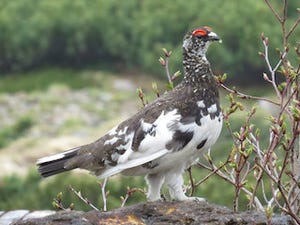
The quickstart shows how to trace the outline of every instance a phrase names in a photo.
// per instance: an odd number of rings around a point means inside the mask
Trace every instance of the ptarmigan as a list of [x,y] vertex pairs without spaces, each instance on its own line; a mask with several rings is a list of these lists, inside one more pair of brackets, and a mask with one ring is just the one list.
[[222,116],[220,108],[218,91],[210,65],[205,54],[211,42],[222,40],[207,26],[195,29],[185,35],[183,42],[183,55],[184,77],[181,83],[173,89],[147,105],[140,111],[114,128],[94,142],[54,155],[39,159],[37,163],[41,175],[45,177],[78,168],[85,169],[91,171],[100,178],[105,178],[119,173],[130,176],[144,175],[148,184],[148,201],[154,201],[160,199],[160,190],[164,182],[167,185],[171,198],[180,201],[192,199],[184,194],[182,175],[185,169],[194,164],[204,151],[208,150],[216,141],[221,131],[222,125]]

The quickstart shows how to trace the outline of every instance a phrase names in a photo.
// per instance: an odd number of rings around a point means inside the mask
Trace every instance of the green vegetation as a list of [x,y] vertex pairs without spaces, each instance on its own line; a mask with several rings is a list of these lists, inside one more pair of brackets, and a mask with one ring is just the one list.
[[17,120],[12,126],[2,127],[0,131],[0,149],[8,144],[14,140],[23,136],[28,129],[30,129],[32,126],[34,122],[32,118],[28,116],[24,117],[22,117]]
[[[210,57],[216,71],[225,71],[232,76],[236,76],[237,81],[246,82],[257,78],[264,67],[263,62],[258,55],[260,48],[260,35],[263,31],[267,36],[272,37],[272,46],[279,46],[282,41],[280,37],[280,29],[275,25],[276,21],[263,1],[254,1],[250,0],[226,2],[222,0],[209,1],[201,0],[192,0],[187,3],[185,0],[176,0],[171,2],[156,0],[137,0],[125,1],[113,0],[109,1],[101,0],[65,0],[55,1],[19,0],[14,1],[4,0],[0,2],[0,59],[0,71],[7,71],[29,69],[44,66],[67,66],[75,68],[90,65],[105,65],[111,68],[139,68],[149,73],[162,74],[157,60],[162,47],[172,49],[174,53],[171,68],[181,69],[181,47],[182,35],[191,28],[203,25],[210,25],[224,39],[222,48],[212,47],[209,53],[214,52]],[[297,1],[289,1],[288,24],[297,17]],[[299,28],[294,34],[290,43],[294,46],[300,34]],[[296,55],[290,54],[292,59]]]
[[[38,142],[40,134],[44,137],[62,136],[82,131],[89,132],[93,129],[100,128],[103,123],[118,118],[121,103],[131,101],[135,95],[134,87],[130,90],[122,89],[116,90],[115,84],[122,82],[120,75],[105,72],[96,70],[78,70],[51,68],[53,69],[41,69],[29,72],[24,76],[20,73],[5,77],[0,77],[0,102],[1,106],[0,115],[0,149],[5,147],[12,143],[17,142],[20,137],[31,139],[36,135],[37,140],[32,140],[33,143]],[[133,85],[134,81],[128,81],[129,85]],[[134,104],[138,104],[136,100]]]
[[[75,209],[82,210],[91,210],[88,206],[76,197],[68,188],[70,185],[79,191],[95,205],[99,208],[103,207],[101,192],[97,178],[86,173],[82,174],[72,173],[65,173],[52,178],[44,179],[39,176],[35,168],[25,177],[11,175],[0,179],[0,210],[9,210],[18,208],[35,209],[53,209],[52,202],[59,192],[63,192],[62,202],[67,208],[71,203],[75,203]],[[102,72],[84,71],[74,72],[70,70],[63,70],[55,69],[53,70],[42,70],[30,73],[26,76],[15,76],[15,80],[8,77],[1,79],[2,87],[1,85],[0,92],[8,91],[14,93],[13,84],[16,80],[23,85],[19,87],[21,90],[31,92],[51,88],[51,85],[62,83],[71,87],[78,88],[85,88],[89,87],[90,93],[98,92],[102,92],[106,85],[112,82],[110,79],[102,79]],[[196,189],[195,196],[202,196],[208,199],[208,201],[231,207],[234,194],[234,188],[224,181],[217,177],[212,177]],[[106,190],[109,191],[108,202],[108,209],[120,207],[121,203],[120,197],[126,195],[127,187],[145,188],[146,184],[142,177],[131,177],[117,176],[109,180]],[[232,142],[229,134],[224,128],[220,138],[213,149],[212,154],[213,159],[217,162],[226,160],[232,146]],[[72,130],[81,129],[83,123],[78,120],[69,119],[55,132],[64,134]],[[12,135],[16,140],[20,132],[30,127],[29,121],[33,121],[35,114],[29,114],[33,117],[28,116],[20,119],[19,126],[15,125],[16,129],[12,129]],[[120,96],[116,96],[104,115],[98,111],[99,117],[109,120],[113,120],[115,113],[111,113],[114,102],[124,98],[125,92]],[[233,129],[238,129],[245,117],[245,112],[237,112],[231,121]],[[51,97],[44,94],[41,104],[47,108],[51,108],[55,101],[63,101],[62,99],[58,99],[54,96]],[[127,205],[133,204],[138,202],[145,201],[145,196],[140,193],[134,193],[128,200]],[[268,123],[265,119],[267,115],[261,111],[253,122],[262,128]],[[202,169],[194,168],[193,173],[194,178],[198,180],[206,176],[208,172]],[[224,108],[228,105],[228,100],[223,95],[222,99]],[[246,197],[241,203],[242,209],[246,209]],[[40,85],[34,85],[32,81],[40,82]],[[74,79],[70,79],[70,75],[75,74]],[[263,92],[266,96],[266,90],[255,90]],[[137,95],[133,100],[138,103]],[[61,75],[69,76],[69,80]],[[188,183],[188,176],[186,175],[186,183]],[[93,88],[93,85],[100,88],[98,89]],[[248,107],[253,102],[248,102]],[[82,103],[76,102],[82,107]],[[117,77],[117,75],[112,75],[111,77]],[[85,106],[91,110],[90,106]],[[167,190],[163,193],[167,195]],[[54,76],[47,76],[50,74]]]
[[[75,209],[82,210],[91,210],[88,206],[76,197],[68,188],[70,184],[75,190],[81,190],[82,194],[101,209],[103,206],[100,187],[96,178],[87,174],[83,175],[78,174],[74,175],[67,174],[59,175],[54,178],[46,179],[42,179],[35,170],[31,172],[24,178],[14,175],[4,178],[0,183],[0,209],[3,210],[19,209],[23,208],[35,210],[40,209],[53,209],[52,202],[53,200],[59,192],[63,192],[63,203],[68,207],[71,203],[75,203]],[[115,208],[120,206],[121,202],[120,197],[126,195],[127,188],[125,187],[135,185],[133,186],[144,188],[143,180],[139,178],[122,179],[122,183],[118,178],[108,182],[106,190],[110,191],[108,208]],[[142,194],[135,194],[135,201],[141,201],[146,199]]]
[[[0,210],[6,210],[19,209],[24,208],[32,210],[50,209],[54,209],[52,205],[53,200],[59,192],[63,192],[62,200],[65,207],[68,207],[71,203],[75,203],[75,209],[80,210],[90,210],[92,209],[83,202],[68,189],[70,184],[76,191],[80,190],[83,196],[87,197],[91,202],[99,208],[103,208],[103,204],[100,186],[96,178],[87,174],[62,174],[50,179],[43,179],[38,175],[36,171],[33,171],[24,178],[14,175],[4,178],[0,183]],[[219,178],[213,177],[199,187],[196,191],[195,196],[204,196],[211,202],[223,205],[231,206],[234,193],[233,188],[228,184]],[[146,186],[144,179],[141,177],[125,177],[124,176],[111,178],[106,187],[106,191],[109,191],[108,200],[108,209],[117,208],[121,206],[121,196],[125,196],[127,191],[127,187],[132,187],[144,189]],[[129,199],[125,205],[131,205],[140,202],[145,201],[146,197],[142,193],[136,192]],[[193,176],[198,179],[205,176],[207,174],[202,170],[194,169]],[[167,195],[166,189],[163,194]]]
[[[134,92],[122,91],[118,92],[112,88],[113,79],[126,75],[123,70],[145,71],[155,74],[164,74],[158,62],[162,47],[174,50],[171,62],[171,71],[181,69],[181,45],[182,35],[191,28],[201,25],[210,25],[223,38],[223,47],[211,46],[209,57],[216,74],[225,71],[235,78],[237,82],[248,83],[260,77],[265,66],[264,61],[256,54],[263,48],[260,35],[263,31],[270,39],[270,58],[272,66],[276,62],[277,54],[274,49],[281,44],[280,27],[274,26],[276,21],[263,1],[254,1],[250,0],[226,2],[222,0],[209,1],[199,0],[176,0],[172,1],[148,0],[132,0],[128,1],[110,0],[51,0],[1,0],[0,8],[0,105],[3,96],[15,96],[26,92],[39,107],[37,111],[30,109],[27,113],[15,112],[17,120],[5,126],[0,120],[0,149],[25,136],[37,123],[38,115],[46,112],[38,130],[42,135],[55,137],[72,133],[85,128],[94,129],[100,126],[102,120],[110,121],[119,115],[119,103],[131,98],[137,103],[138,97],[133,98]],[[25,177],[13,175],[0,178],[0,210],[9,210],[18,208],[35,209],[52,209],[52,201],[59,192],[63,191],[63,203],[67,208],[72,202],[78,210],[89,210],[89,207],[76,197],[68,188],[70,184],[99,207],[103,207],[100,187],[95,177],[74,173],[64,174],[48,179],[41,179],[35,168]],[[217,176],[213,176],[197,188],[194,195],[206,197],[209,201],[231,207],[234,196],[234,187]],[[128,187],[145,188],[145,183],[142,177],[131,178],[125,177],[115,177],[110,180],[106,188],[110,193],[108,197],[108,209],[120,207],[121,203],[120,196],[125,196]],[[72,118],[73,110],[62,119],[65,108],[58,108],[55,117],[61,119],[52,130],[47,126],[52,122],[49,115],[54,115],[53,107],[58,104],[69,107],[66,94],[85,112],[88,118],[92,117],[101,118],[86,125],[82,115],[82,111],[78,110],[81,118]],[[212,157],[215,163],[224,162],[230,153],[233,144],[231,134],[224,128],[220,137],[212,152]],[[259,109],[251,121],[260,131],[260,143],[263,149],[267,149],[269,138],[269,115]],[[238,131],[245,122],[246,113],[238,111],[230,117],[232,131]],[[297,18],[296,1],[289,1],[287,25]],[[268,89],[255,87],[244,92],[260,96],[269,95]],[[199,181],[209,173],[203,169],[193,168],[193,177]],[[128,204],[144,201],[145,197],[140,193],[136,193],[128,199]],[[292,50],[300,34],[300,30],[296,29],[288,42]],[[98,105],[94,103],[103,97],[106,91],[112,93],[107,100]],[[247,202],[243,192],[239,209],[246,209]],[[289,57],[290,62],[296,61],[295,53],[290,50]],[[144,85],[150,89],[152,78],[143,80]],[[84,91],[84,95],[77,95],[72,99],[72,91]],[[222,102],[223,107],[229,106],[229,101],[223,95]],[[249,100],[244,104],[247,109],[255,103]],[[254,183],[255,178],[250,177],[248,186]],[[282,153],[278,153],[278,162],[282,162]],[[103,68],[113,72],[103,72]],[[101,68],[101,72],[92,68]],[[266,186],[270,186],[266,180]]]
[[88,87],[96,87],[100,89],[106,88],[110,84],[111,78],[110,80],[111,73],[99,72],[94,70],[86,71],[77,71],[73,69],[51,68],[42,68],[44,69],[33,70],[29,72],[12,73],[7,76],[1,77],[0,88],[0,93],[12,93],[20,91],[30,92],[35,91],[40,91],[48,89],[52,85],[58,84],[61,85],[65,85],[72,89],[78,89]]

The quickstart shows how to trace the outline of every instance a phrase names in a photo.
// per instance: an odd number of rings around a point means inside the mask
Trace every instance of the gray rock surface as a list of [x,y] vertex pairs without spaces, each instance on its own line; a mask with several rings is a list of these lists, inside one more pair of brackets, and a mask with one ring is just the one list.
[[[264,213],[252,211],[243,212],[239,213],[235,213],[231,210],[225,207],[212,204],[205,202],[153,202],[151,203],[142,203],[127,207],[116,209],[108,212],[88,211],[90,212],[68,211],[59,212],[42,218],[24,218],[14,223],[16,225],[65,225],[69,224],[76,225],[112,224],[125,225],[125,224],[146,225],[150,224],[161,225],[173,224],[178,225],[184,224],[185,225],[216,225],[220,224],[229,225],[251,225],[260,225],[269,224]],[[289,225],[293,223],[288,216],[282,216],[276,215],[272,218],[271,225]]]

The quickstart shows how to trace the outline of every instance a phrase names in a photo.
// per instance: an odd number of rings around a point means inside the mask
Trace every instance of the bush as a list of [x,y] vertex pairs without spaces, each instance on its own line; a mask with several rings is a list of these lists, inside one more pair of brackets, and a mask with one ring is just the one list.
[[[98,184],[97,178],[92,176],[76,174],[64,174],[48,179],[42,179],[36,170],[29,173],[25,178],[15,175],[8,176],[1,179],[0,186],[0,210],[6,210],[19,209],[23,208],[31,210],[54,209],[52,205],[53,200],[60,191],[63,195],[62,199],[64,204],[67,208],[73,202],[76,210],[91,210],[91,208],[82,201],[73,193],[68,188],[70,184],[75,190],[79,191],[95,205],[100,208],[103,208],[103,203],[101,194],[101,190]],[[143,178],[139,177],[127,178],[122,178],[122,182],[118,179],[111,179],[108,183],[106,189],[110,192],[108,205],[109,209],[120,207],[121,203],[121,196],[126,196],[126,187],[134,185],[136,187],[143,187],[145,186]],[[135,194],[128,202],[129,205],[146,200],[144,194]]]
[[[173,68],[181,68],[181,43],[184,33],[191,28],[201,25],[211,25],[223,39],[225,46],[209,51],[215,54],[211,56],[215,71],[225,71],[238,77],[240,80],[253,79],[255,72],[261,71],[263,66],[257,55],[257,46],[259,46],[259,34],[263,31],[272,38],[275,46],[279,46],[281,41],[278,28],[274,27],[275,19],[267,13],[267,7],[263,2],[250,0],[225,2],[220,0],[215,1],[193,0],[188,2],[184,0],[167,1],[151,0],[141,1],[137,0],[125,1],[113,0],[109,1],[99,0],[63,0],[57,1],[18,0],[14,1],[2,1],[0,15],[0,70],[5,71],[28,69],[43,65],[64,65],[74,67],[95,64],[109,64],[112,69],[119,66],[130,68],[134,67],[152,73],[162,73],[158,65],[157,60],[162,47],[173,49],[175,53]],[[297,17],[296,2],[290,2],[289,7],[291,8],[288,21],[292,20]],[[300,34],[298,29],[291,44],[295,43],[296,37]],[[243,79],[239,75],[243,73]]]
[[9,143],[17,138],[21,137],[27,130],[31,128],[34,122],[30,117],[20,117],[16,123],[11,126],[5,127],[4,128],[2,127],[0,131],[0,149],[5,146]]

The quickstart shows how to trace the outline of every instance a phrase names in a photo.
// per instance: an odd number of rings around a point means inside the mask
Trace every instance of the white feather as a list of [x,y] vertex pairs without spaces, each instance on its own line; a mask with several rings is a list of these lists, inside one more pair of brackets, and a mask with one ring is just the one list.
[[148,123],[144,122],[143,118],[141,121],[142,130],[145,132],[148,132],[152,127],[153,125],[150,123]]
[[208,112],[209,113],[213,113],[217,112],[217,106],[218,105],[215,104],[211,105],[210,108],[209,106],[207,110]]
[[150,155],[138,158],[128,161],[129,162],[119,164],[106,170],[100,175],[97,177],[100,178],[100,179],[112,176],[121,172],[124,170],[135,167],[156,159],[168,153],[168,150],[164,149]]
[[67,154],[77,151],[79,148],[80,147],[72,149],[68,151],[67,151],[57,154],[41,158],[37,160],[37,164],[41,164],[52,161],[58,160],[64,158]]
[[148,134],[141,142],[137,151],[133,151],[131,148],[134,136],[133,132],[128,135],[126,139],[126,149],[125,153],[118,158],[117,165],[108,169],[102,173],[99,177],[102,178],[114,175],[123,171],[130,168],[139,166],[150,161],[157,159],[168,153],[168,150],[164,148],[168,142],[171,141],[174,133],[174,131],[170,129],[171,125],[178,122],[181,117],[178,113],[177,115],[177,110],[173,110],[166,113],[162,112],[158,118],[152,124],[148,123],[143,120],[141,122],[141,126],[146,130],[155,125],[155,135]]
[[165,148],[166,144],[170,141],[171,141],[174,133],[175,132],[169,128],[174,124],[178,123],[181,117],[178,113],[177,115],[177,110],[173,110],[165,114],[163,111],[161,114],[153,124],[157,125],[156,126],[155,131],[155,135],[147,135],[140,144],[139,151],[139,152],[143,152],[143,154],[148,153],[153,153]]
[[133,152],[131,148],[133,139],[134,137],[134,132],[130,133],[125,139],[126,142],[128,142],[124,145],[121,146],[125,149],[127,149],[124,154],[119,157],[118,162],[119,164],[126,163],[129,159],[129,158]]
[[117,128],[117,126],[113,127],[109,132],[108,130],[107,134],[113,136],[117,134],[116,130]]
[[119,139],[119,138],[114,136],[114,137],[110,139],[105,141],[104,144],[105,145],[112,145],[118,141]]
[[[159,117],[152,123],[155,125],[155,135],[149,135],[151,134],[146,135],[144,139],[141,142],[137,151],[133,151],[130,147],[132,143],[134,137],[134,133],[129,134],[127,140],[126,148],[126,152],[119,158],[118,163],[121,164],[125,164],[133,159],[136,159],[140,157],[146,157],[156,153],[160,151],[165,148],[166,144],[172,139],[174,132],[169,127],[176,122],[177,124],[181,117],[178,113],[177,115],[177,110],[173,110],[165,114],[163,110]],[[142,121],[141,125],[145,128],[150,127],[150,124]]]
[[[208,150],[216,141],[221,131],[222,127],[222,116],[216,117],[213,120],[209,115],[202,117],[200,121],[201,125],[200,126],[194,122],[186,125],[180,124],[178,126],[181,132],[189,131],[193,131],[194,133],[193,137],[190,141],[184,148],[179,151],[171,153],[160,158],[158,162],[159,167],[153,169],[152,173],[161,173],[164,171],[177,171],[183,170],[195,163],[198,158],[202,153],[204,151]],[[203,140],[207,140],[205,144],[201,149],[197,149],[197,145]]]
[[118,134],[119,136],[124,135],[126,134],[128,127],[127,126],[122,129],[124,130],[119,130]]
[[203,100],[197,102],[197,106],[201,108],[205,108],[205,105]]

